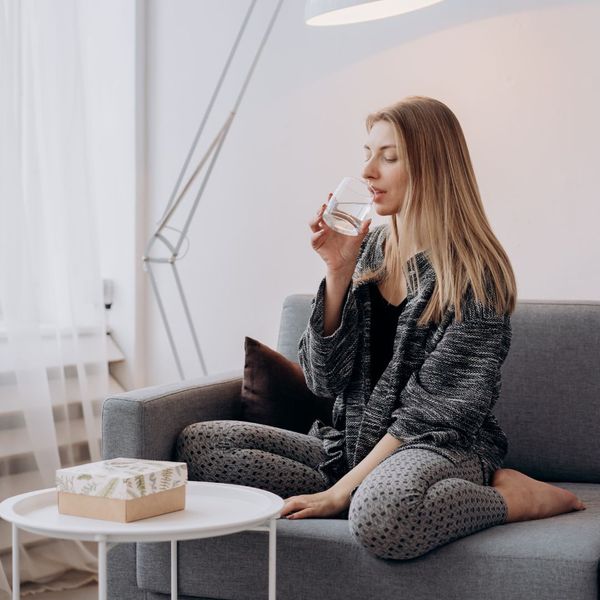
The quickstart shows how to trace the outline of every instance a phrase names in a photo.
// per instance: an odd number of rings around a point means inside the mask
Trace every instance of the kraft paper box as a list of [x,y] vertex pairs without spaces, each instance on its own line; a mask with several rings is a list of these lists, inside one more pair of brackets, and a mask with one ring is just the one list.
[[65,514],[114,521],[129,522],[183,509],[185,508],[185,491],[187,479],[187,464],[179,462],[146,460],[125,458],[117,458],[56,470],[56,483],[58,494],[58,509],[60,513]]

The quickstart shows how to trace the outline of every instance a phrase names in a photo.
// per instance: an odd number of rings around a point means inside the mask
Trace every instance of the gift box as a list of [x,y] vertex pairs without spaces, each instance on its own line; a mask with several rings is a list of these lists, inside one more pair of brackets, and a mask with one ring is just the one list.
[[187,481],[187,463],[123,458],[117,458],[56,470],[56,483],[58,495],[58,511],[63,514],[115,521],[129,522],[183,509],[185,508],[185,485]]

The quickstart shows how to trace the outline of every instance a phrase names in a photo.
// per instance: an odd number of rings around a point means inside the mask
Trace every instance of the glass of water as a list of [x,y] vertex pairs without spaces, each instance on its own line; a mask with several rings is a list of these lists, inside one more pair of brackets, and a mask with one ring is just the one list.
[[354,177],[346,177],[341,180],[330,199],[322,217],[329,227],[342,234],[353,236],[358,235],[362,223],[369,217],[373,200],[373,195],[366,180]]

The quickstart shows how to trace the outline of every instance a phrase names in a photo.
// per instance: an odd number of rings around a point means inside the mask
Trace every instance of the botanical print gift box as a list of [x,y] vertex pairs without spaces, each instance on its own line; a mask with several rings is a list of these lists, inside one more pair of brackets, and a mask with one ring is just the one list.
[[185,508],[185,491],[187,479],[187,463],[123,458],[117,458],[56,470],[56,483],[58,494],[58,511],[63,514],[124,522],[129,522],[183,509]]

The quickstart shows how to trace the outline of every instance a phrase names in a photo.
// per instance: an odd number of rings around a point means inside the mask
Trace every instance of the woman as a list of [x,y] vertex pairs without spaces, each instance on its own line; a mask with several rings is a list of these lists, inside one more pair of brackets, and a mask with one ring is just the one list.
[[313,245],[328,269],[314,302],[309,326],[301,339],[299,356],[308,385],[315,394],[335,396],[334,429],[316,422],[310,433],[323,441],[329,458],[317,467],[331,484],[326,492],[287,499],[284,513],[293,518],[327,516],[349,507],[349,522],[353,535],[378,557],[401,559],[419,556],[439,545],[495,524],[546,517],[584,507],[577,497],[566,490],[540,482],[511,469],[500,469],[508,441],[491,412],[500,390],[500,368],[508,352],[511,338],[510,315],[515,308],[516,286],[510,262],[487,222],[463,133],[455,115],[442,103],[430,98],[412,97],[368,116],[363,175],[374,192],[374,207],[378,215],[391,217],[389,224],[368,233],[369,221],[355,238],[332,231],[322,219],[324,205],[311,223]]
[[586,508],[573,493],[528,477],[512,469],[501,469],[508,441],[491,412],[500,390],[500,368],[511,346],[510,315],[515,308],[516,284],[510,263],[485,216],[464,137],[455,115],[441,101],[413,96],[368,116],[363,176],[374,191],[374,207],[379,215],[391,217],[388,224],[369,230],[370,220],[363,224],[357,237],[342,235],[329,228],[322,218],[325,203],[311,221],[312,246],[326,263],[326,274],[314,299],[309,323],[299,342],[299,358],[309,388],[317,395],[335,398],[332,428],[316,420],[308,436],[253,423],[218,421],[197,424],[183,431],[178,445],[180,459],[194,462],[194,478],[245,484],[272,490],[286,498],[282,518],[347,517],[352,535],[371,553],[381,558],[406,559],[417,557],[440,545],[497,524],[545,517]]

